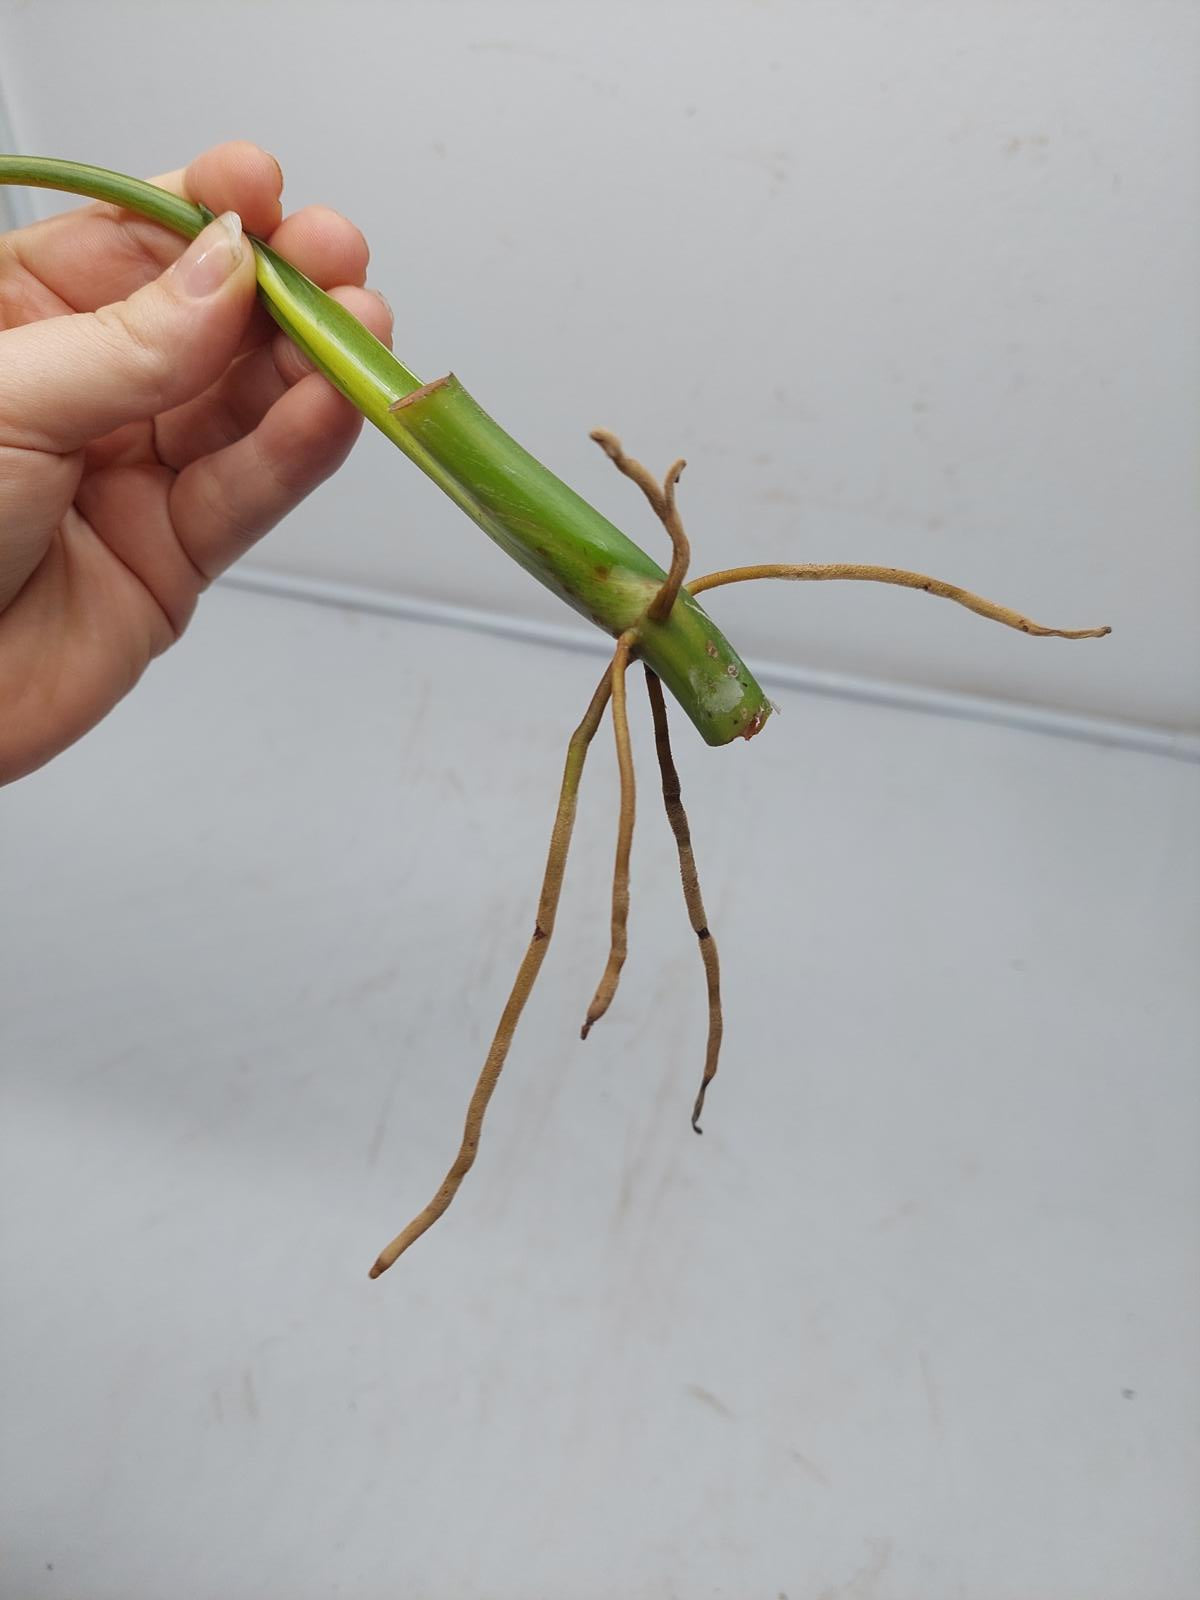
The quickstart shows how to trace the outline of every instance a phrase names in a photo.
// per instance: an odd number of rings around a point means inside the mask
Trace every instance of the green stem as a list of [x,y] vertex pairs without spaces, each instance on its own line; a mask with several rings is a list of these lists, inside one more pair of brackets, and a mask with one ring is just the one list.
[[[683,590],[666,618],[656,621],[644,615],[666,576],[660,565],[506,434],[452,377],[425,386],[346,310],[261,240],[253,239],[259,293],[272,317],[329,380],[521,566],[571,606],[616,638],[636,627],[638,653],[670,689],[706,741],[714,746],[757,733],[769,714],[769,702],[742,661],[693,597]],[[211,219],[210,211],[147,183],[100,168],[46,158],[0,155],[0,181],[74,192],[133,211],[191,238]]]

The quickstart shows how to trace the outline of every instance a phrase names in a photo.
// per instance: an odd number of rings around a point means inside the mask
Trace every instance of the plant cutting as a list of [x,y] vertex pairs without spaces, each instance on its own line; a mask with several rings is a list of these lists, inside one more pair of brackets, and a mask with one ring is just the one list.
[[[435,1196],[376,1258],[370,1276],[378,1277],[447,1209],[476,1157],[484,1118],[553,932],[582,773],[589,746],[610,706],[621,782],[608,957],[581,1029],[584,1038],[614,999],[627,949],[630,850],[635,817],[635,785],[626,700],[627,670],[637,660],[645,669],[664,803],[676,842],[685,903],[703,964],[708,994],[708,1041],[691,1123],[698,1133],[705,1096],[717,1068],[722,1032],[719,957],[706,917],[670,742],[666,695],[668,690],[709,746],[758,735],[772,710],[758,682],[696,598],[711,588],[758,579],[871,581],[922,589],[1028,634],[1069,638],[1098,637],[1109,629],[1050,629],[950,584],[901,569],[845,564],[743,566],[688,581],[690,551],[677,500],[683,461],[675,462],[660,482],[603,429],[592,435],[617,469],[638,487],[669,540],[670,559],[662,566],[508,436],[451,374],[424,384],[344,308],[263,241],[252,239],[259,293],[269,313],[317,369],[522,567],[615,640],[613,657],[570,741],[532,935],[469,1104],[460,1147]],[[127,209],[192,238],[213,218],[206,208],[146,183],[104,169],[35,157],[0,156],[0,181],[66,190]]]

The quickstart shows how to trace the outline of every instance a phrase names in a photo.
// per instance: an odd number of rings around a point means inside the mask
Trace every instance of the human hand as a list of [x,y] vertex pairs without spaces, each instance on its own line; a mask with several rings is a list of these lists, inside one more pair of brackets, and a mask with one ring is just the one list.
[[253,253],[240,228],[261,237],[353,312],[376,336],[390,344],[391,316],[381,298],[363,287],[369,251],[357,228],[331,211],[310,206],[281,221],[282,174],[273,158],[250,144],[219,146],[155,183],[207,206],[219,216],[190,246],[164,228],[107,205],[92,205],[0,238],[0,783],[32,771],[86,732],[135,684],[150,661],[180,636],[203,589],[343,462],[362,419],[277,329],[256,298]]

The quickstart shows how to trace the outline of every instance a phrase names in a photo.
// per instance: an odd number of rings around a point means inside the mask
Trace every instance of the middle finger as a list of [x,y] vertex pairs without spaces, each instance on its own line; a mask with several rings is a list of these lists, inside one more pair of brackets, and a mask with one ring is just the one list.
[[[233,364],[216,384],[195,399],[158,417],[154,428],[158,461],[179,471],[195,460],[228,446],[252,431],[287,389],[312,370],[295,346],[279,331],[270,343],[252,351]],[[333,297],[354,314],[378,339],[391,346],[391,315],[382,299],[371,291],[356,287],[339,287],[330,291]]]

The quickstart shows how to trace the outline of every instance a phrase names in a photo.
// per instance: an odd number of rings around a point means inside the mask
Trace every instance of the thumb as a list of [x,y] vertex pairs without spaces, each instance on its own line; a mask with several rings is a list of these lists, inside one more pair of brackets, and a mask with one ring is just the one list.
[[208,224],[167,272],[125,300],[93,312],[54,318],[17,328],[3,335],[4,362],[0,365],[0,442],[66,455],[127,423],[145,419],[194,397],[214,381],[234,357],[254,303],[255,275],[253,249],[243,235],[238,213],[228,212]]

